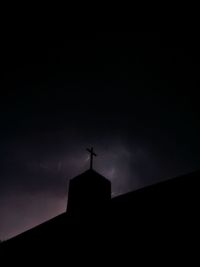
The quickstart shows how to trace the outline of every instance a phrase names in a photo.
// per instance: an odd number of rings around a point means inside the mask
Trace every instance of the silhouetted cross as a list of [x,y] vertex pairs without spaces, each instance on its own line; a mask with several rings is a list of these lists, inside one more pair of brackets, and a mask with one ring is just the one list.
[[97,156],[96,152],[95,154],[92,146],[91,149],[86,148],[88,149],[87,150],[90,154],[90,169],[94,168],[93,167],[93,156]]

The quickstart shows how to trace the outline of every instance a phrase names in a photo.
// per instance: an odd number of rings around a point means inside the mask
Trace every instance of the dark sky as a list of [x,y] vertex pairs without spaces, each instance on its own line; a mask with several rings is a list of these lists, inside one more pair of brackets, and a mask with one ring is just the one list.
[[199,168],[200,151],[199,98],[198,99],[200,62],[199,43],[196,35],[187,30],[169,31],[115,31],[111,32],[83,31],[57,31],[51,32],[13,29],[3,35],[1,53],[0,133],[0,239],[6,239],[40,223],[64,211],[67,203],[67,189],[69,179],[87,169],[89,165],[86,148],[93,145],[99,157],[95,159],[95,169],[112,181],[113,195],[124,193]]

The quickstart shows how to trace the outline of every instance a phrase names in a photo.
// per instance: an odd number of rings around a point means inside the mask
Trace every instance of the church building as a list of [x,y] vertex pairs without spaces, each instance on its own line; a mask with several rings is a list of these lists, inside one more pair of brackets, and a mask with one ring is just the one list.
[[[198,171],[155,184],[126,194],[111,198],[111,182],[93,169],[93,159],[96,155],[93,148],[87,150],[90,154],[90,168],[85,172],[70,180],[68,196],[68,203],[66,211],[52,219],[0,244],[0,252],[9,259],[9,255],[13,255],[17,252],[19,259],[25,254],[37,257],[41,256],[46,259],[47,264],[51,264],[51,255],[60,259],[64,257],[74,260],[82,254],[89,256],[92,252],[98,254],[98,259],[104,258],[106,253],[110,253],[110,249],[115,250],[115,254],[130,251],[130,255],[134,252],[142,245],[141,249],[146,250],[151,249],[153,240],[162,245],[158,246],[158,249],[170,242],[171,249],[176,243],[180,246],[186,246],[189,244],[185,240],[196,236],[199,226],[199,212],[200,195],[199,190],[200,186],[200,171]],[[148,249],[144,247],[147,245]]]

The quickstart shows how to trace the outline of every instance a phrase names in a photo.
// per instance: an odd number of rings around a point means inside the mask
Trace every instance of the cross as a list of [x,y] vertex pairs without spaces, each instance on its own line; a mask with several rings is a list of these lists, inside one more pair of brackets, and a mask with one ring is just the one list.
[[88,149],[87,150],[90,154],[90,169],[94,168],[93,167],[93,156],[97,156],[96,152],[95,154],[92,146],[91,149],[86,148]]

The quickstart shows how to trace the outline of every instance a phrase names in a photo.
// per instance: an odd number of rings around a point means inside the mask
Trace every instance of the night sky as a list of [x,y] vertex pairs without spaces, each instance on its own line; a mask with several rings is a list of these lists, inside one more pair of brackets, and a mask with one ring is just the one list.
[[89,168],[89,160],[86,148],[93,146],[98,155],[94,163],[95,169],[112,181],[113,196],[127,192],[178,175],[199,169],[200,151],[199,97],[198,99],[200,64],[199,42],[196,36],[189,31],[115,31],[111,32],[83,31],[72,31],[36,32],[31,29],[27,30],[14,29],[5,32],[1,51],[0,110],[0,239],[5,239],[24,231],[65,211],[67,203],[68,180]]

